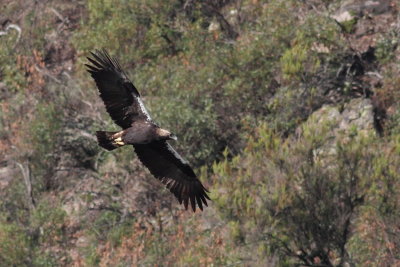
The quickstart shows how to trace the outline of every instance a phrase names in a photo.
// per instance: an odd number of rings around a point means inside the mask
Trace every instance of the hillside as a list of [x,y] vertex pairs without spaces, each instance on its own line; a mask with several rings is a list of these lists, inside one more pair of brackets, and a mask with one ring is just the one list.
[[[2,0],[0,18],[0,266],[364,266],[399,266],[400,260],[400,4],[393,0],[313,0],[309,1],[287,0],[205,0],[150,0],[22,1]],[[202,181],[211,191],[211,204],[202,212],[187,212],[139,161],[132,148],[124,147],[110,152],[100,148],[96,143],[95,130],[118,130],[107,113],[90,76],[84,67],[91,50],[105,48],[118,59],[140,92],[147,108],[157,123],[177,134],[178,142],[171,143],[191,164]]]

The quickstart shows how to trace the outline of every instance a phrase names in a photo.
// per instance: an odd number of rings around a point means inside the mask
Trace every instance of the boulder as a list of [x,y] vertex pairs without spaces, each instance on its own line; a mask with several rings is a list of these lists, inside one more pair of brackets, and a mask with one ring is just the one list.
[[376,132],[374,126],[374,111],[372,101],[366,98],[356,98],[341,106],[339,105],[325,105],[313,113],[297,132],[300,135],[312,135],[322,139],[321,146],[313,152],[318,155],[332,155],[336,154],[336,146],[337,142],[345,143],[353,141],[363,137],[375,136]]
[[348,1],[344,3],[334,15],[339,22],[346,21],[350,20],[355,17],[360,17],[364,16],[368,14],[373,15],[379,15],[387,12],[391,10],[392,6],[390,0],[372,0],[366,1],[354,0],[352,1]]

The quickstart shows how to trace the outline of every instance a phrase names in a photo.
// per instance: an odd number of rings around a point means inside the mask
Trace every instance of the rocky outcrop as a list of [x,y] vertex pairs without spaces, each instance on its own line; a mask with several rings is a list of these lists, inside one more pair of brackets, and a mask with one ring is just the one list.
[[353,49],[360,52],[366,52],[371,47],[375,47],[377,42],[383,33],[387,32],[392,27],[388,27],[388,25],[392,25],[396,22],[394,14],[397,12],[395,1],[387,0],[371,0],[367,1],[363,0],[351,0],[343,3],[341,6],[331,17],[337,21],[341,26],[343,31],[348,34],[353,33],[347,37]]
[[390,0],[383,0],[379,1],[348,1],[343,4],[340,8],[332,17],[341,23],[353,20],[361,17],[367,15],[378,15],[383,14],[390,11],[393,5]]
[[374,121],[373,106],[370,99],[356,98],[347,103],[343,107],[330,105],[325,105],[311,115],[307,122],[309,124],[315,124],[315,126],[321,125],[328,122],[333,135],[336,135],[340,133],[349,135],[355,131],[359,134],[370,135],[375,134],[374,127]]
[[358,138],[374,136],[376,133],[374,126],[374,108],[370,99],[362,98],[356,98],[341,106],[339,105],[325,105],[313,113],[297,132],[300,135],[317,135],[323,140],[321,146],[314,153],[319,155],[323,154],[334,155],[336,152],[336,145],[338,141],[344,143]]

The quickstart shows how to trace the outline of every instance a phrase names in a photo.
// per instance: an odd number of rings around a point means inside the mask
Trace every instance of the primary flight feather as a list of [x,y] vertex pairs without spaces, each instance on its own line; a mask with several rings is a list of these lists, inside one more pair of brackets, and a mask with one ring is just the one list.
[[92,58],[88,57],[90,64],[85,64],[89,72],[94,80],[107,110],[111,117],[123,130],[118,132],[112,132],[100,131],[96,132],[99,145],[108,150],[112,150],[125,145],[132,145],[140,160],[150,171],[150,173],[162,182],[187,209],[190,204],[194,212],[197,206],[203,211],[203,204],[207,206],[208,192],[197,177],[190,166],[187,161],[182,158],[166,140],[176,140],[176,136],[167,130],[160,128],[157,124],[153,122],[149,114],[145,108],[138,91],[129,79],[116,59],[111,57],[106,50],[97,50],[92,54]]

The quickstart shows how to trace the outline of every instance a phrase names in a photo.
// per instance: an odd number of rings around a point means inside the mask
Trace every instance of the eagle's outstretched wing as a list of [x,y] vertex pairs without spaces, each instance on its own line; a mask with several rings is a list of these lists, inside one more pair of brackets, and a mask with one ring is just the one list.
[[118,61],[114,58],[110,57],[106,50],[97,50],[93,53],[91,53],[93,58],[88,58],[91,64],[86,64],[88,72],[89,72],[95,81],[100,93],[100,96],[104,102],[107,110],[113,120],[120,126],[125,129],[130,127],[133,122],[137,120],[147,120],[151,121],[151,119],[141,100],[139,93],[122,69]]
[[148,144],[134,145],[135,150],[140,160],[150,171],[158,179],[177,197],[179,203],[183,203],[187,210],[189,201],[194,212],[196,209],[196,203],[200,209],[203,210],[203,204],[207,206],[208,192],[198,179],[190,166],[166,141],[155,141]]

